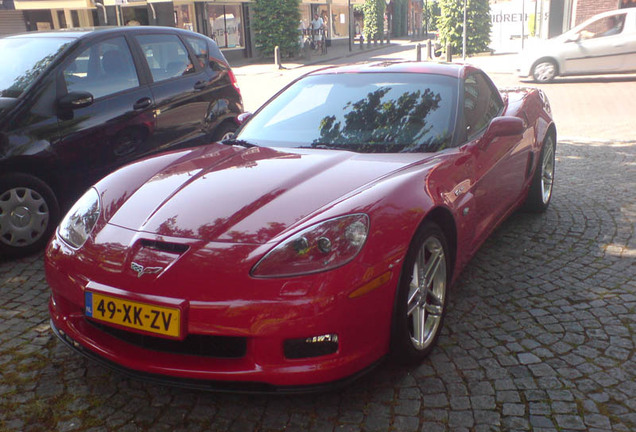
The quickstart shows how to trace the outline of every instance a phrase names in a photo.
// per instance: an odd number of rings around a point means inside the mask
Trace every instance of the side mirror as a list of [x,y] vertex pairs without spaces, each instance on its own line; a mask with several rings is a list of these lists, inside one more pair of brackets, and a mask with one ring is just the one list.
[[566,42],[576,42],[580,41],[581,37],[581,34],[579,33],[577,33],[572,35],[566,39]]
[[66,110],[72,110],[81,108],[86,107],[92,104],[94,100],[93,94],[85,91],[79,91],[77,92],[71,92],[66,95],[62,97],[58,100],[58,104],[59,108]]
[[492,140],[498,137],[502,137],[520,135],[524,132],[525,128],[523,120],[517,117],[509,116],[504,116],[502,117],[497,117],[492,120],[481,141],[483,148],[487,147]]
[[236,121],[238,124],[240,126],[244,124],[251,118],[253,114],[250,112],[245,112],[240,114],[236,117]]

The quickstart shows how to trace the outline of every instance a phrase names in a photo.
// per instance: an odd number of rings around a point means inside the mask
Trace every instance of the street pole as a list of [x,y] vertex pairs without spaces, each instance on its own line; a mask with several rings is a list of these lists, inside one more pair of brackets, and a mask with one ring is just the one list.
[[521,18],[521,49],[523,52],[524,47],[525,27],[525,0],[522,0],[521,5],[522,5]]
[[467,24],[467,0],[464,0],[464,5],[463,26],[463,33],[462,54],[462,58],[464,62],[466,58],[467,32],[466,28]]
[[349,50],[351,53],[352,49],[352,21],[351,4],[351,0],[348,0],[348,24],[349,44]]

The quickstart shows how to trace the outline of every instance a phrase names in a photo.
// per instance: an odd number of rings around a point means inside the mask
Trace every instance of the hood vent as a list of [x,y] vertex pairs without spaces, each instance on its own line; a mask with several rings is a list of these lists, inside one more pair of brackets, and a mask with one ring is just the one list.
[[158,251],[170,253],[175,254],[182,254],[188,250],[188,246],[183,244],[173,243],[143,239],[139,242],[143,248],[147,248],[152,249]]

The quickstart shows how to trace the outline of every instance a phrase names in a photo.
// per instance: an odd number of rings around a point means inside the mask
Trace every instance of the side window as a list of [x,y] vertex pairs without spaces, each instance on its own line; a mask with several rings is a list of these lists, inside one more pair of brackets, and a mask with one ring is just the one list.
[[602,18],[591,23],[578,32],[580,33],[581,39],[590,39],[616,35],[621,33],[624,27],[626,14],[623,13]]
[[203,39],[197,37],[189,36],[185,38],[190,47],[195,54],[196,57],[199,64],[202,68],[205,68],[209,54],[207,42]]
[[195,72],[194,66],[189,56],[186,48],[181,41],[176,35],[164,34],[158,34],[154,35],[145,35],[135,36],[140,44],[152,75],[154,81],[156,82],[165,80],[190,74]]
[[493,88],[483,75],[478,72],[467,77],[464,83],[464,105],[463,109],[466,128],[466,133],[469,140],[479,133],[490,124],[491,120],[498,115],[503,107],[503,104],[497,90]]
[[139,81],[131,53],[124,37],[117,37],[106,41],[95,43],[76,56],[72,61],[63,71],[63,76],[68,92],[79,91],[86,91],[91,93],[95,99],[139,86]]
[[223,71],[228,69],[227,65],[227,61],[220,50],[215,42],[209,40],[209,54],[210,52],[209,61],[209,65],[212,70],[217,71]]

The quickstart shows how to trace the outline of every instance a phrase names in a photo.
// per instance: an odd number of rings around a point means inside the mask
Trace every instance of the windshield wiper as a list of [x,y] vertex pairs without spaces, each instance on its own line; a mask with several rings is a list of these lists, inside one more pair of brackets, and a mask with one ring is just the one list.
[[239,146],[247,148],[258,147],[257,145],[244,140],[243,140],[231,138],[221,141],[222,144],[227,145],[235,146]]

